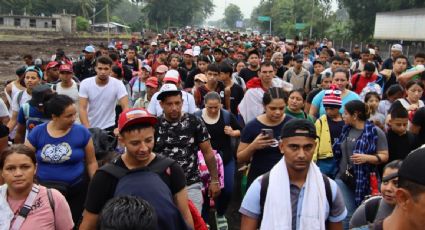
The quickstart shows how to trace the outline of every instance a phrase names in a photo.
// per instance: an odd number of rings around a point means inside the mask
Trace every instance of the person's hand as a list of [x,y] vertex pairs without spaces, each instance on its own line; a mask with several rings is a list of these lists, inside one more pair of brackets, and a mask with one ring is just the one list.
[[256,150],[261,149],[268,147],[269,147],[274,144],[275,144],[276,140],[274,138],[270,138],[267,136],[261,133],[254,139],[255,140],[251,143]]
[[234,130],[230,127],[232,126],[225,126],[224,128],[224,132],[225,134],[230,136],[234,136],[234,131],[233,133]]
[[417,65],[416,68],[416,70],[424,72],[423,71],[425,70],[425,66],[423,65]]
[[410,104],[408,110],[410,111],[414,111],[418,109],[418,105],[416,104]]
[[221,191],[218,181],[212,181],[211,183],[210,181],[208,195],[210,198],[214,198],[218,197]]
[[364,154],[353,154],[350,158],[353,163],[356,164],[363,164],[368,162],[369,156],[370,155]]

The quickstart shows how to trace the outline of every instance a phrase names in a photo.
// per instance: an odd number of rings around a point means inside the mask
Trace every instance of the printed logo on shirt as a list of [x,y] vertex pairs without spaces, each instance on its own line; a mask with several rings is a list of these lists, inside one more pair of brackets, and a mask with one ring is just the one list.
[[70,159],[71,153],[72,155],[72,150],[69,144],[64,142],[57,145],[48,144],[44,146],[44,147],[41,152],[41,157],[44,162],[55,163],[62,163]]

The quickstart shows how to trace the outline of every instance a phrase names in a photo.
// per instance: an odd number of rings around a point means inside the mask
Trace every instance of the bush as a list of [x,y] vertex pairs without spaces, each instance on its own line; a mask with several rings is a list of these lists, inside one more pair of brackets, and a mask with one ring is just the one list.
[[76,19],[77,31],[88,31],[88,30],[90,26],[89,22],[86,18],[79,16],[77,16]]

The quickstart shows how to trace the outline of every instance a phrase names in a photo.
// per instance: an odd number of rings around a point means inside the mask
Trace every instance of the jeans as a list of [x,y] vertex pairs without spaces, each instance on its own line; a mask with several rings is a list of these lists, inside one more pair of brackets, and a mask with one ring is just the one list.
[[[228,206],[230,202],[234,187],[235,169],[236,169],[235,160],[233,159],[224,165],[224,187],[221,191],[220,195],[215,200],[215,206],[217,213],[218,216],[223,216],[226,212]],[[207,222],[209,218],[208,216],[210,207],[209,197],[208,199],[208,194],[204,194],[204,199],[209,202],[204,202],[202,209],[202,216]]]
[[355,198],[354,191],[353,191],[340,179],[335,179],[335,181],[337,184],[342,193],[347,210],[347,215],[344,221],[343,222],[344,229],[349,229],[349,222],[353,214],[357,207],[356,208],[355,202]]
[[202,210],[203,199],[202,192],[202,183],[200,182],[189,185],[187,188],[188,198],[189,199],[193,202],[194,205],[198,210],[200,214]]

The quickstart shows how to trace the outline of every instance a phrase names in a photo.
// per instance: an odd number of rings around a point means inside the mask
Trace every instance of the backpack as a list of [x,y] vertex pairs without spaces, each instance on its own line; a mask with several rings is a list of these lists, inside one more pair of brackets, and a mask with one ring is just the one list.
[[365,201],[365,213],[366,219],[369,224],[372,223],[374,223],[378,210],[379,210],[380,202],[382,199],[382,197],[381,196],[377,196],[375,197],[369,198],[369,199]]
[[[264,209],[268,188],[270,176],[270,171],[264,174],[263,175],[261,181],[260,200],[260,208],[261,212],[259,218],[259,222],[258,226],[261,226],[261,221],[263,217]],[[330,184],[329,179],[326,175],[322,174],[323,179],[325,186],[326,196],[328,203],[330,212],[332,209],[333,204],[332,197],[332,192]]]
[[[42,123],[50,121],[50,119],[44,118],[34,117],[30,116],[30,104],[27,102],[22,105],[22,107],[25,119],[27,126],[29,121],[34,121],[38,123]],[[33,126],[31,129],[34,128]]]
[[356,91],[357,85],[359,81],[361,76],[360,77],[360,73],[359,75],[358,73],[354,75],[353,78],[356,77],[352,86],[352,90],[351,88],[352,91]]
[[[114,196],[129,195],[137,196],[145,200],[153,206],[157,213],[158,219],[158,229],[167,229],[175,227],[171,229],[188,229],[187,225],[184,220],[179,210],[174,202],[170,187],[171,187],[171,176],[169,168],[176,161],[157,154],[157,159],[148,166],[129,170],[115,164],[119,158],[115,158],[112,163],[107,164],[98,169],[118,179],[118,182],[115,188]],[[165,177],[161,177],[161,175],[165,175]]]
[[111,135],[106,131],[99,128],[93,127],[94,128],[89,128],[93,142],[95,151],[95,155],[97,160],[100,161],[104,160],[110,153],[113,153],[117,145],[117,139],[116,137]]

